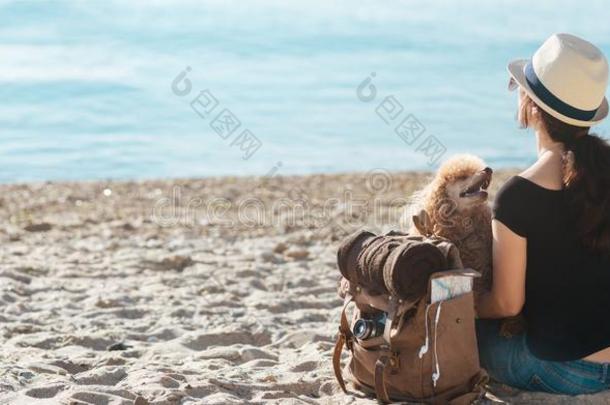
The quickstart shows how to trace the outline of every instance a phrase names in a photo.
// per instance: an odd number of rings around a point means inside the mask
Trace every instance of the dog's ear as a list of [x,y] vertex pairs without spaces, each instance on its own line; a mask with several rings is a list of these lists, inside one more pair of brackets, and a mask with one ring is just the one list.
[[412,219],[413,224],[420,234],[424,236],[430,236],[433,232],[431,219],[425,209],[422,209],[418,214],[413,216]]

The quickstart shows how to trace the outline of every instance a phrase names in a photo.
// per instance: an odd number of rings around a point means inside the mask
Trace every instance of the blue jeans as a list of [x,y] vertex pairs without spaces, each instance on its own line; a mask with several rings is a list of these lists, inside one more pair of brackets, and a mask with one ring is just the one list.
[[554,362],[538,359],[530,352],[526,344],[526,333],[508,338],[499,335],[499,331],[501,320],[477,319],[476,326],[481,366],[486,369],[489,375],[494,379],[500,382],[523,390],[572,395],[595,393],[603,390],[610,389],[610,379],[608,373],[609,363],[599,363],[582,360]]

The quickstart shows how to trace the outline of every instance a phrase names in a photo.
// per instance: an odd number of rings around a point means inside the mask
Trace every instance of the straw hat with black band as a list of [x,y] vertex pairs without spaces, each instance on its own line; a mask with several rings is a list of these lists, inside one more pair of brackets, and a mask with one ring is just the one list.
[[608,78],[608,62],[600,50],[592,44],[580,38],[570,34],[561,33],[553,35],[544,42],[540,48],[536,51],[531,60],[519,59],[508,64],[508,71],[514,80],[540,108],[559,120],[571,125],[583,127],[590,127],[602,121],[608,114],[609,107],[605,94]]

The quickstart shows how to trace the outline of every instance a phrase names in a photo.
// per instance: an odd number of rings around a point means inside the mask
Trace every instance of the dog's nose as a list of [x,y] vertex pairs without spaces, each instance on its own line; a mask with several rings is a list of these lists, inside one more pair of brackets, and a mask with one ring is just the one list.
[[487,167],[482,170],[484,171],[488,174],[492,174],[493,172],[493,170],[489,167]]

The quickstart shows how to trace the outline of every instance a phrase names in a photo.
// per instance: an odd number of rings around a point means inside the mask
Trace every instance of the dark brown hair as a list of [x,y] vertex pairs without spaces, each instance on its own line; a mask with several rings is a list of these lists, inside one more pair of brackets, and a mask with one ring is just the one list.
[[528,127],[530,123],[530,113],[533,107],[537,107],[542,125],[553,141],[562,143],[566,152],[570,151],[574,154],[572,164],[564,165],[563,181],[578,236],[585,247],[606,257],[610,257],[610,146],[606,140],[594,134],[589,133],[589,127],[580,127],[567,124],[557,119],[536,105],[530,97],[526,96],[521,104],[520,123],[523,127]]

